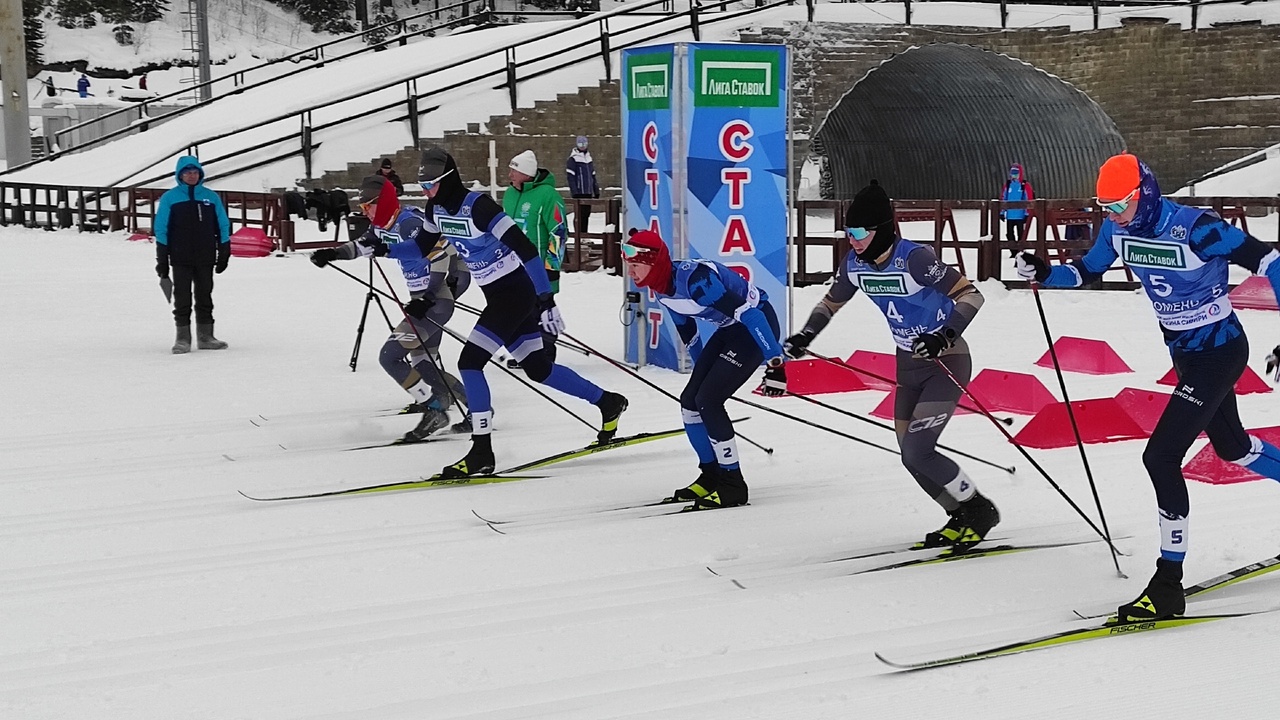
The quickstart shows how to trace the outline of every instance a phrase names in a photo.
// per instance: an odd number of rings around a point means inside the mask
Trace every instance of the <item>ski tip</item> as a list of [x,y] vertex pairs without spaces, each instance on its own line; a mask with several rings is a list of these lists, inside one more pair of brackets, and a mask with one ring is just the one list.
[[236,490],[238,494],[247,499],[259,502],[263,502],[268,500],[268,498],[263,498],[251,496],[240,490]]
[[880,652],[876,651],[874,655],[879,661],[886,665],[896,669],[903,670],[911,669],[911,666],[895,662],[883,656]]

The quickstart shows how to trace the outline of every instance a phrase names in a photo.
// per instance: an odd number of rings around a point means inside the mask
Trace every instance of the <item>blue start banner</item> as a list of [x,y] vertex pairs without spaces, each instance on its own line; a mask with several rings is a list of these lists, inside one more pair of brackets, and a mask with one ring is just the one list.
[[[625,227],[658,229],[675,258],[709,259],[722,263],[747,278],[766,293],[781,323],[784,338],[788,332],[788,263],[790,240],[789,54],[786,46],[772,45],[690,43],[624,50],[625,85],[623,104]],[[686,371],[690,364],[676,333],[651,294],[641,291],[631,316],[641,326],[627,329],[627,361]],[[701,327],[705,339],[715,328]]]

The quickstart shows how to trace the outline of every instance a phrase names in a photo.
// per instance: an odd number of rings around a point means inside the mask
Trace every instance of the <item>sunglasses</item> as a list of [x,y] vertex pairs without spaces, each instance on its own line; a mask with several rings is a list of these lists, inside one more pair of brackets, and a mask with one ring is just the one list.
[[625,258],[630,259],[634,259],[643,254],[649,252],[649,249],[629,244],[623,244],[621,247],[621,251]]
[[440,176],[430,180],[420,180],[419,183],[423,192],[429,191],[431,189],[443,179],[453,172],[452,168]]
[[1140,188],[1136,188],[1131,193],[1121,200],[1113,202],[1104,202],[1099,199],[1096,201],[1105,211],[1118,215],[1124,213],[1140,192]]
[[859,241],[865,240],[870,235],[871,231],[864,228],[847,227],[845,230],[846,234],[854,240]]
[[366,216],[370,215],[370,209],[377,204],[377,199],[366,202],[359,203],[359,207],[362,213],[366,215]]

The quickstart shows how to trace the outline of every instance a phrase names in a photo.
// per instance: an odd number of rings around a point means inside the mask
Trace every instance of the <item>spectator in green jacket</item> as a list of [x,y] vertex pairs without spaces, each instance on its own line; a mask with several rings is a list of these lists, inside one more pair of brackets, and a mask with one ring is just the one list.
[[[544,262],[553,293],[558,293],[562,254],[567,237],[564,200],[556,188],[554,176],[547,170],[539,167],[533,150],[527,150],[515,156],[509,165],[510,188],[503,194],[503,210],[520,227],[535,246]],[[555,355],[555,337],[544,332],[543,337],[547,355],[554,361]]]

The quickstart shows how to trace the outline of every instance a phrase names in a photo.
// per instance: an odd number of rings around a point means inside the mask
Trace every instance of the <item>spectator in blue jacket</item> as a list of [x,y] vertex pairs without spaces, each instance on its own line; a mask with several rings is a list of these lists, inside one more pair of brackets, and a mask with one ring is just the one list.
[[[584,136],[577,136],[575,145],[566,163],[566,176],[571,198],[586,198],[599,199],[600,192],[592,157],[588,147],[588,139]],[[581,212],[575,211],[575,223],[578,233],[587,232],[590,213],[590,206],[582,205]]]
[[[1031,185],[1026,178],[1024,169],[1021,164],[1015,163],[1009,168],[1008,177],[1003,188],[1001,199],[1006,202],[1029,201],[1035,199]],[[1016,255],[1019,243],[1021,242],[1028,213],[1026,209],[1009,209],[1001,212],[1001,216],[1006,220],[1006,240],[1009,246],[1011,255]]]
[[88,90],[91,84],[86,74],[82,74],[77,81],[77,90],[80,98],[86,98],[89,94]]
[[191,350],[190,320],[193,307],[193,288],[198,349],[226,349],[228,344],[214,337],[213,301],[213,275],[226,269],[230,253],[230,223],[220,196],[203,186],[204,170],[196,157],[184,156],[178,159],[175,170],[176,186],[163,194],[156,207],[154,227],[157,255],[156,270],[166,297],[172,293],[174,304],[173,313],[177,329],[176,341],[172,349],[173,354],[184,354]]

